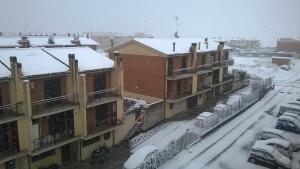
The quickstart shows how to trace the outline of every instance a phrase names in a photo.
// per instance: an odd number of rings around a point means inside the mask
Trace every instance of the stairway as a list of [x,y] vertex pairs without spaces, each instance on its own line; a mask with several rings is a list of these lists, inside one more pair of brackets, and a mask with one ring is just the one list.
[[134,135],[141,131],[141,128],[143,124],[143,122],[137,121],[136,121],[134,125],[130,131],[128,133],[125,138],[125,140],[129,141]]

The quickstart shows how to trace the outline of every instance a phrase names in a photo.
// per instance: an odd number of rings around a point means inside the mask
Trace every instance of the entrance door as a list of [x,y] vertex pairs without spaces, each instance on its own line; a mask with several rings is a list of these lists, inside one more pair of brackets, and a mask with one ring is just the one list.
[[94,109],[96,109],[96,127],[101,127],[101,125],[105,125],[107,124],[102,122],[107,119],[108,119],[108,104],[104,104],[99,106],[98,106]]
[[197,94],[196,96],[191,97],[187,99],[187,108],[190,109],[196,108],[198,99],[198,98]]
[[62,146],[61,149],[62,163],[65,164],[71,162],[71,151],[70,147],[71,148],[70,144],[69,144]]

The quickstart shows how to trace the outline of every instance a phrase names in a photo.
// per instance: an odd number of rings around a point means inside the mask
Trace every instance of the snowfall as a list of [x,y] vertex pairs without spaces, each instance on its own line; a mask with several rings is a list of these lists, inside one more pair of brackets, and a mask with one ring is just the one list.
[[[256,134],[264,127],[275,127],[277,120],[275,115],[279,108],[278,105],[300,98],[300,60],[292,58],[291,69],[287,71],[277,66],[272,64],[270,57],[247,57],[233,56],[235,64],[229,69],[241,69],[246,71],[252,76],[256,76],[264,78],[271,77],[275,85],[275,89],[268,92],[261,100],[257,102],[242,113],[230,121],[208,136],[201,139],[196,143],[176,155],[171,159],[164,162],[159,168],[162,169],[193,169],[208,168],[239,169],[243,166],[243,169],[255,169],[264,167],[247,162],[250,150],[256,139]],[[163,149],[167,146],[169,142],[180,137],[186,130],[195,126],[195,120],[171,121],[157,126],[151,130],[140,134],[131,140],[131,154],[145,146],[155,146],[159,149]],[[300,152],[293,152],[292,169],[300,169]],[[269,110],[273,107],[276,107],[270,113]],[[236,92],[237,94],[243,90]]]

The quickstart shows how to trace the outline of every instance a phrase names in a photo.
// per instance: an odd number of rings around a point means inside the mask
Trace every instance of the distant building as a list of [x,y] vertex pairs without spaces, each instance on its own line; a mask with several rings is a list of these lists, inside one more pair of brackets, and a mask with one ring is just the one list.
[[54,164],[63,165],[67,164],[71,162],[83,160],[91,157],[94,150],[105,144],[106,146],[110,147],[118,143],[124,138],[131,127],[129,123],[126,128],[122,124],[127,124],[123,112],[122,86],[123,72],[120,59],[115,57],[115,62],[106,57],[104,53],[101,54],[87,47],[62,47],[60,48],[34,48],[0,49],[0,162],[0,168],[31,169],[37,169],[47,167]]
[[277,50],[279,51],[296,52],[299,56],[300,54],[300,40],[298,39],[286,38],[282,38],[277,41]]
[[218,43],[202,39],[186,39],[182,38],[172,39],[146,38],[135,38],[107,50],[112,58],[115,54],[120,55],[124,68],[124,95],[133,98],[139,98],[144,100],[148,103],[158,102],[162,100],[165,102],[164,118],[169,118],[180,112],[186,111],[204,105],[210,98],[219,96],[226,92],[230,91],[232,86],[233,76],[228,73],[228,66],[233,64],[233,60],[229,58],[229,49],[223,42]]
[[260,44],[259,40],[255,39],[230,39],[225,42],[226,45],[233,48],[248,49],[252,49],[259,48],[261,44]]
[[285,65],[289,66],[291,61],[291,58],[285,57],[272,57],[272,64],[275,64],[279,66]]
[[38,36],[34,36],[30,35],[32,36],[0,36],[0,49],[3,48],[13,48],[17,47],[21,48],[38,47],[54,48],[55,47],[76,47],[85,46],[89,47],[94,50],[96,50],[99,45],[98,43],[93,40],[86,37],[78,36],[56,36],[52,35]]

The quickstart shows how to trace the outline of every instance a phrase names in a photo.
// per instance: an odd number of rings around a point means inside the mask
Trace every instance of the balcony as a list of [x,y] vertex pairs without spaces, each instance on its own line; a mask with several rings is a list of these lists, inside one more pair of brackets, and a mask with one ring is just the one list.
[[54,145],[60,144],[72,139],[75,138],[74,134],[73,129],[68,129],[70,130],[65,130],[59,133],[57,133],[54,135],[50,135],[39,138],[32,141],[32,150],[35,151],[43,148],[50,147]]
[[87,98],[87,107],[91,107],[106,103],[110,102],[115,101],[116,97],[118,97],[122,94],[121,93],[120,87],[116,88],[113,88],[97,91],[92,92],[88,93]]
[[16,104],[9,104],[7,105],[1,105],[0,108],[0,124],[1,124],[17,120],[23,115],[25,114],[18,114],[14,111],[12,109],[13,107],[16,111],[20,106]]
[[168,92],[168,99],[178,99],[182,98],[186,96],[188,96],[192,94],[192,89],[188,89],[184,90],[178,91],[174,93],[172,92]]
[[194,68],[190,67],[186,68],[177,69],[169,70],[168,72],[168,76],[173,77],[173,78],[177,76],[189,74],[194,73]]
[[61,96],[32,102],[32,114],[34,119],[58,113],[65,111],[71,110],[73,109],[74,99],[74,95],[72,94],[69,95]]
[[117,116],[113,116],[111,117],[110,117],[104,120],[91,122],[87,124],[87,131],[88,135],[93,134],[97,132],[100,132],[111,128],[118,125],[119,123],[117,119]]
[[198,73],[203,72],[207,72],[212,69],[212,64],[205,64],[203,65],[199,65],[195,67],[195,72]]
[[234,64],[234,60],[233,59],[229,59],[227,60],[217,61],[213,62],[213,67],[228,66],[230,66]]
[[211,89],[211,83],[206,83],[208,84],[201,84],[199,85],[198,83],[197,88],[197,92],[199,93],[204,92]]
[[224,74],[223,82],[226,82],[233,81],[234,77],[232,74]]

